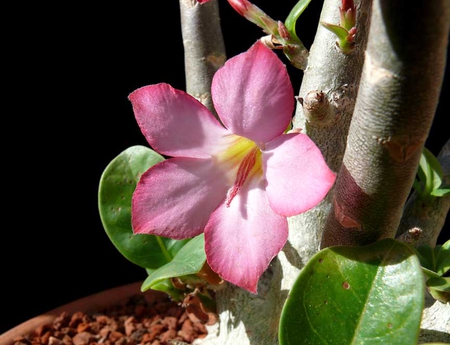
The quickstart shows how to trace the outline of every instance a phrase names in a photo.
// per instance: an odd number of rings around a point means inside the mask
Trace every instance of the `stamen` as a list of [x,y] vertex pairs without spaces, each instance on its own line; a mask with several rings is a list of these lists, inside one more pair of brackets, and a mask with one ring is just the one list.
[[256,161],[256,155],[259,148],[255,147],[250,150],[250,151],[244,158],[239,166],[235,182],[233,186],[228,190],[226,200],[226,206],[229,207],[231,202],[238,193],[241,188],[245,182]]

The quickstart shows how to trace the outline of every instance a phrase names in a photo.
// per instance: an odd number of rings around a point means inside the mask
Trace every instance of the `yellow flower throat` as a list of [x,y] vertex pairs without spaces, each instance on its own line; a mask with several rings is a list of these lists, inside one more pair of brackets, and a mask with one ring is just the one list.
[[238,194],[245,182],[250,178],[258,177],[263,175],[262,162],[262,154],[260,148],[252,141],[246,138],[234,135],[231,145],[225,150],[215,157],[219,163],[227,164],[227,168],[230,172],[230,180],[234,182],[230,189],[228,190],[226,198],[226,206],[229,207],[234,197]]

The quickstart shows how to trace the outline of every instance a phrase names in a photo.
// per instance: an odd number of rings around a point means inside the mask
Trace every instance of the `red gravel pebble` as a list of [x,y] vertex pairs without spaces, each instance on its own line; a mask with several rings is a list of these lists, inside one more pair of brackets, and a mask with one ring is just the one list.
[[150,304],[141,295],[135,295],[123,306],[117,306],[108,310],[98,313],[89,314],[81,312],[77,312],[70,315],[64,311],[51,324],[39,327],[35,331],[17,338],[11,345],[149,345],[178,345],[191,344],[196,339],[205,337],[207,333],[205,326],[199,321],[190,319],[186,309],[167,297]]

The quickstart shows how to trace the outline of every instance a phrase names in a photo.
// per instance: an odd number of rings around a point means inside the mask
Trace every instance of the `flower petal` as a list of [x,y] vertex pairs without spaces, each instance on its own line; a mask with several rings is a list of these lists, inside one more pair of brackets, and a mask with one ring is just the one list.
[[200,102],[183,91],[177,90],[164,83],[146,86],[136,90],[129,95],[137,121],[142,132],[153,149],[162,154],[175,157],[209,158],[216,151],[223,148],[224,137],[229,133]]
[[246,52],[238,55],[228,60],[223,67],[218,70],[214,76],[211,90],[215,108],[225,126],[235,134],[245,137],[254,141],[258,144],[265,143],[283,133],[292,117],[294,106],[294,95],[292,86],[285,66],[275,53],[258,41]]
[[265,180],[253,178],[247,181],[228,207],[223,203],[213,212],[205,230],[205,249],[208,262],[212,269],[224,279],[236,285],[253,293],[257,293],[257,284],[261,275],[267,268],[270,262],[279,252],[286,242],[288,234],[287,218],[275,214],[269,206],[264,188]]
[[336,176],[329,168],[324,159],[320,150],[315,144],[307,135],[300,133],[290,134],[282,135],[267,144],[266,148],[263,152],[263,167],[267,181],[267,185],[266,189],[270,205],[275,212],[286,217],[295,215],[306,211],[316,206],[326,195],[334,183]]
[[211,214],[214,210],[225,197],[228,188],[223,172],[209,159],[177,158],[172,158],[157,164],[152,167],[143,174],[132,197],[132,224],[134,233],[140,233],[151,234],[178,239],[194,237],[202,232]]

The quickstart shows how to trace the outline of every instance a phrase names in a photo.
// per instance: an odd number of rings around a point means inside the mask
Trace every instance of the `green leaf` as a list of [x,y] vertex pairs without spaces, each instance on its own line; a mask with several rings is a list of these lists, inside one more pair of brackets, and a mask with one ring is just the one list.
[[425,170],[427,176],[427,180],[431,186],[431,192],[437,189],[441,186],[443,178],[443,172],[440,164],[438,160],[428,149],[424,147],[422,157],[424,157],[425,161],[421,159],[420,161],[420,165],[425,164],[421,167]]
[[426,268],[422,267],[423,268],[423,272],[426,278],[426,279],[435,278],[440,278],[441,276],[435,272]]
[[450,240],[448,240],[442,245],[437,245],[436,247],[437,253],[436,258],[436,273],[442,276],[448,272],[450,271]]
[[426,172],[428,171],[425,157],[423,153],[424,152],[422,152],[417,172],[417,176],[416,180],[417,184],[415,183],[414,182],[414,187],[417,191],[421,197],[425,197],[427,192],[426,187],[427,180],[427,176]]
[[427,244],[423,244],[414,249],[418,257],[422,267],[433,272],[436,272],[436,254],[434,249],[432,248]]
[[170,261],[178,251],[188,240],[179,241],[155,236],[142,234],[134,235],[131,224],[131,198],[141,175],[149,168],[155,164],[164,160],[162,156],[147,147],[138,145],[128,148],[111,161],[102,174],[99,186],[98,203],[100,216],[103,226],[109,238],[113,244],[124,257],[135,264],[145,268],[155,269]]
[[175,256],[172,261],[152,272],[146,279],[142,285],[141,289],[144,291],[150,289],[154,289],[154,286],[158,284],[162,281],[169,278],[180,277],[196,274],[201,270],[206,260],[206,255],[204,249],[204,235],[202,234],[190,240]]
[[442,276],[450,270],[450,240],[441,245],[437,245],[433,248],[426,244],[421,245],[414,249],[419,259],[421,264],[425,270],[426,274],[428,270],[434,272],[439,276]]
[[445,196],[449,194],[448,188],[440,188],[443,180],[443,172],[440,164],[438,160],[428,149],[424,147],[419,163],[417,174],[422,188],[418,188],[416,183],[414,186],[422,198],[426,198],[430,196],[438,197]]
[[327,248],[314,255],[301,272],[292,289],[282,311],[279,330],[280,345],[322,344],[345,345],[411,345],[416,344],[418,338],[420,323],[424,301],[424,287],[422,270],[418,259],[408,246],[392,239],[384,239],[373,244],[359,247],[338,246]]
[[328,23],[324,22],[320,22],[320,23],[323,27],[327,29],[336,35],[340,42],[341,41],[345,41],[348,35],[348,31],[344,28],[342,26]]
[[437,278],[431,278],[427,280],[426,285],[428,289],[428,290],[433,297],[434,299],[438,300],[443,303],[449,303],[450,301],[450,278],[448,277],[441,277]]
[[[161,280],[152,286],[152,290],[155,290],[163,292],[169,295],[173,300],[178,301],[182,301],[185,296],[184,295],[183,291],[176,289],[172,283],[170,279],[165,279]],[[144,289],[141,285],[141,291],[146,291],[146,289]]]
[[437,197],[445,197],[450,195],[450,188],[446,187],[447,188],[440,188],[436,189],[431,192],[431,195]]
[[339,47],[344,54],[348,54],[352,51],[353,47],[353,42],[350,40],[348,40],[349,36],[349,31],[341,25],[337,25],[324,22],[320,22],[321,25],[336,35],[337,39],[337,43]]

